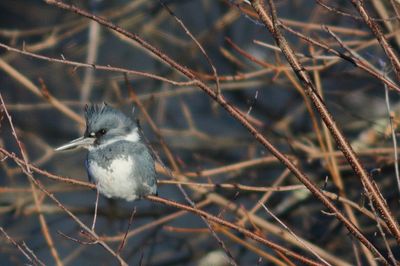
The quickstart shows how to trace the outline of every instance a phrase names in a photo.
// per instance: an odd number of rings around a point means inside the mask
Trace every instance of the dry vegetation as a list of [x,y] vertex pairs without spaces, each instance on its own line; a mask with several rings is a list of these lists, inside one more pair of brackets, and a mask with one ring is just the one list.
[[[400,228],[398,224],[400,185],[396,142],[399,106],[400,61],[398,57],[400,8],[398,1],[308,1],[266,0],[238,1],[232,0],[154,1],[39,1],[7,0],[0,3],[0,81],[1,102],[0,264],[65,265],[235,265],[396,265],[400,255]],[[96,229],[90,229],[95,199],[95,186],[87,181],[84,165],[85,152],[55,153],[53,147],[79,136],[84,126],[82,111],[86,102],[106,102],[129,113],[132,106],[158,162],[160,195],[132,203],[101,198]]]

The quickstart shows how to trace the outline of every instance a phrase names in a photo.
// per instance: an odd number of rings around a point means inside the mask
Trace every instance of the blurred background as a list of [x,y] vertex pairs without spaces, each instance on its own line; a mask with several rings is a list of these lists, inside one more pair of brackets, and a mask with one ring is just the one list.
[[[83,110],[85,104],[106,102],[138,120],[150,145],[164,167],[184,174],[189,182],[207,184],[206,188],[192,184],[183,186],[190,197],[203,210],[238,224],[292,250],[311,258],[316,258],[259,205],[260,200],[294,232],[313,246],[317,253],[334,265],[377,265],[338,220],[324,211],[325,207],[309,193],[293,175],[280,163],[238,122],[198,87],[167,82],[143,76],[68,64],[53,61],[49,58],[146,72],[177,82],[187,82],[186,78],[135,42],[109,29],[78,15],[35,0],[1,0],[0,6],[0,91],[30,162],[40,168],[56,175],[87,181],[84,165],[86,150],[55,154],[53,148],[81,135],[84,131]],[[177,21],[159,1],[93,0],[89,1],[65,1],[109,20],[130,32],[135,33],[187,68],[212,88],[216,88],[216,82],[209,59],[216,69],[222,94],[230,103],[243,112],[251,123],[282,152],[289,156],[321,188],[329,192],[340,210],[353,217],[370,241],[386,254],[386,246],[380,234],[361,184],[323,126],[318,115],[304,95],[294,73],[251,7],[239,1],[209,0],[163,1],[182,22],[206,51],[206,57]],[[129,203],[100,197],[98,222],[95,231],[116,251],[127,228],[132,209],[137,209],[121,256],[131,265],[230,265],[225,251],[230,252],[238,265],[286,265],[285,255],[264,247],[238,233],[215,225],[214,229],[226,246],[224,251],[200,217],[167,206],[147,201]],[[312,77],[327,106],[373,176],[395,216],[399,215],[399,193],[395,179],[395,158],[384,85],[381,81],[352,64],[283,30],[289,42]],[[79,227],[62,209],[37,189],[33,190],[29,180],[9,156],[1,161],[0,178],[0,225],[17,243],[24,243],[45,265],[115,265],[118,261],[99,245],[86,244]],[[285,25],[336,50],[356,56],[388,80],[395,79],[389,62],[378,43],[349,1],[329,1],[329,5],[340,8],[345,15],[312,1],[275,1],[279,17]],[[52,180],[44,175],[34,173],[36,178],[84,223],[91,225],[96,192],[85,187]],[[397,4],[368,1],[367,8],[373,18],[393,18],[378,21],[392,46],[398,52],[399,42]],[[0,233],[0,265],[20,265],[28,262],[18,249]],[[177,185],[162,183],[172,178],[160,173],[159,196],[188,204]],[[6,117],[1,113],[1,147],[21,157]],[[393,124],[397,128],[398,93],[389,90],[388,96]],[[395,257],[400,255],[393,238],[388,237],[388,245],[393,248]],[[163,140],[169,148],[174,159],[168,158],[162,145]],[[33,58],[23,51],[45,56],[48,60]],[[142,109],[147,111],[158,132],[151,126]],[[63,234],[84,241],[80,243],[67,238]],[[4,44],[20,51],[6,51]],[[329,33],[321,25],[326,25],[334,34]],[[49,240],[46,231],[54,244],[54,250]],[[273,187],[279,191],[266,191]]]

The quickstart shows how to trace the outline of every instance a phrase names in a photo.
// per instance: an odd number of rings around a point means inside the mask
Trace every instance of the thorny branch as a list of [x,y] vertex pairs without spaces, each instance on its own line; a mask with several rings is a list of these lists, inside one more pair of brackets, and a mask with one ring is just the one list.
[[[392,196],[390,174],[397,149],[382,137],[394,132],[398,124],[399,107],[391,99],[391,130],[385,112],[381,123],[359,107],[342,107],[344,101],[367,95],[377,86],[381,97],[382,83],[393,91],[386,90],[387,101],[399,88],[392,76],[398,76],[396,45],[398,7],[394,0],[388,6],[375,5],[377,16],[361,1],[349,1],[343,8],[334,3],[317,2],[304,21],[282,17],[288,4],[279,2],[277,13],[273,0],[266,9],[262,1],[221,1],[220,9],[206,1],[198,1],[207,12],[207,23],[198,28],[193,26],[203,14],[182,12],[182,4],[140,0],[116,8],[109,3],[102,5],[94,1],[89,10],[54,0],[45,1],[61,9],[43,8],[43,14],[66,15],[68,20],[55,25],[22,30],[0,29],[1,46],[0,70],[5,73],[3,112],[0,117],[10,120],[10,129],[2,122],[0,148],[2,169],[5,177],[0,186],[0,215],[12,220],[14,226],[0,224],[9,233],[27,240],[35,235],[15,234],[15,229],[28,223],[30,216],[38,215],[41,229],[39,237],[47,242],[40,248],[30,244],[7,246],[23,252],[30,263],[42,264],[35,254],[45,249],[59,266],[75,260],[87,262],[90,256],[81,256],[98,245],[121,264],[151,264],[155,263],[202,264],[209,256],[217,254],[226,262],[241,264],[272,263],[279,265],[309,264],[358,265],[396,264],[396,247],[400,239],[396,216],[398,195]],[[135,223],[131,224],[133,213],[121,203],[108,203],[100,196],[96,232],[85,225],[84,219],[91,220],[93,203],[85,200],[85,189],[95,189],[94,185],[79,178],[83,167],[75,163],[73,154],[56,155],[51,147],[62,138],[76,136],[83,121],[80,115],[83,84],[81,80],[82,68],[103,73],[94,75],[90,99],[104,100],[122,109],[135,103],[144,119],[144,132],[158,157],[157,171],[160,176],[161,197],[149,196],[147,201],[135,203]],[[98,64],[83,63],[82,51],[89,51],[97,46]],[[87,40],[77,36],[85,31],[90,23],[102,27],[100,39],[87,32]],[[385,73],[375,66],[374,57],[383,62],[388,57],[395,74]],[[372,205],[364,207],[359,195],[365,190]],[[26,92],[36,97],[34,102],[20,102]],[[367,125],[347,123],[350,112],[359,123],[367,121]],[[52,120],[59,115],[47,110],[58,110],[68,122]],[[76,13],[81,17],[74,21],[62,9]],[[362,28],[341,22],[346,19],[355,20]],[[151,59],[135,62],[136,55],[144,55]],[[266,205],[274,221],[259,208]],[[62,242],[52,239],[52,233],[58,231]],[[378,109],[367,97],[368,110]],[[124,49],[114,49],[115,41],[123,43]],[[352,3],[360,15],[350,15]],[[69,199],[79,194],[79,206]],[[79,228],[65,229],[72,220]],[[73,237],[80,230],[86,241]],[[280,31],[290,33],[290,44]],[[346,82],[346,70],[355,83]],[[360,177],[362,186],[354,182],[353,176]],[[334,150],[332,135],[341,151]],[[368,142],[366,146],[357,145],[366,137]],[[317,111],[329,130],[322,127]],[[56,173],[64,173],[75,178],[63,177]],[[365,169],[373,169],[374,179]],[[378,135],[373,135],[368,127],[374,128]],[[246,131],[231,122],[239,122]],[[155,61],[154,69],[146,64]],[[159,246],[167,252],[159,254]],[[278,45],[271,44],[271,35]],[[68,69],[57,76],[59,69]],[[350,140],[343,137],[343,128]],[[330,15],[340,18],[331,21]],[[186,200],[190,206],[178,202]],[[264,155],[265,149],[273,155]],[[21,173],[29,179],[20,179]],[[321,209],[322,202],[328,210]],[[377,229],[382,237],[375,235]]]

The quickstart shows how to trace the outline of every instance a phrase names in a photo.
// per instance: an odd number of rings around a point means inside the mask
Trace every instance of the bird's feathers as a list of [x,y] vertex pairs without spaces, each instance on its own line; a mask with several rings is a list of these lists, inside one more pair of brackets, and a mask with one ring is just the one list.
[[85,134],[89,134],[97,131],[103,128],[108,129],[123,129],[129,131],[136,126],[134,122],[122,112],[118,110],[113,108],[105,103],[99,105],[94,104],[85,106],[86,131]]
[[111,145],[101,147],[97,149],[89,151],[88,158],[88,175],[96,184],[100,192],[108,197],[123,198],[129,201],[142,197],[149,194],[157,194],[157,188],[154,161],[150,154],[148,149],[142,141],[133,142],[122,140],[116,142]]
[[89,150],[85,164],[90,181],[95,182],[99,192],[107,197],[120,198],[130,201],[140,198],[150,194],[157,194],[157,185],[154,160],[150,153],[149,149],[142,139],[138,126],[128,117],[118,110],[111,107],[104,103],[101,105],[91,105],[85,107],[86,130],[84,136],[73,143],[76,142]]

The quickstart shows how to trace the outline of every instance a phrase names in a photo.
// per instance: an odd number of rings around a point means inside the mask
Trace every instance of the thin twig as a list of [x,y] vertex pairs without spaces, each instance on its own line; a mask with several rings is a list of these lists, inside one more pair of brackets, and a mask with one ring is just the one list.
[[[23,157],[23,163],[18,163],[22,170],[29,179],[31,181],[43,192],[51,199],[65,212],[77,223],[86,231],[97,240],[98,236],[83,223],[58,200],[54,195],[47,191],[47,189],[37,180],[33,177],[28,161],[16,134],[12,121],[11,116],[9,116],[2,97],[0,93],[0,98],[4,111],[9,119],[10,125],[13,131],[14,136],[17,142]],[[117,254],[103,241],[99,241],[98,243],[114,256],[117,258],[121,265],[127,265],[127,263]]]
[[[150,116],[147,112],[143,105],[134,92],[132,88],[128,82],[126,75],[125,77],[126,85],[130,88],[131,96],[135,102],[139,107],[144,114],[146,118],[153,130],[157,135],[161,142],[162,146],[164,150],[167,155],[170,162],[176,172],[180,172],[179,167],[171,151],[161,135],[160,131]],[[208,227],[211,233],[216,240],[226,253],[230,260],[230,264],[237,265],[232,255],[222,240],[218,236],[214,231],[212,227],[204,217],[201,217]],[[178,188],[182,193],[187,202],[194,208],[196,208],[194,203],[180,184],[178,184]],[[160,164],[164,166],[160,158],[157,153],[154,153],[156,158]],[[171,171],[166,167],[163,168],[168,172]]]
[[135,206],[131,214],[128,224],[127,229],[121,242],[117,251],[117,254],[120,254],[126,243],[128,232],[129,234],[129,230],[132,224],[134,215],[136,214],[136,208]]
[[221,92],[220,85],[220,83],[217,70],[212,61],[203,47],[200,43],[193,35],[185,25],[182,20],[178,18],[166,4],[161,0],[159,0],[160,3],[177,22],[183,29],[187,35],[191,38],[204,56],[212,69],[214,77],[216,84],[216,92],[218,96]]
[[[398,263],[395,258],[389,244],[387,240],[386,235],[383,230],[382,227],[378,221],[377,226],[378,230],[382,238],[385,245],[386,251],[388,252],[389,258],[391,261],[393,265],[398,265]],[[369,192],[365,190],[365,194],[367,195],[368,201],[371,208],[373,214],[375,215],[377,221],[378,215],[378,214],[372,202],[372,200],[371,196]]]
[[[39,201],[37,193],[33,183],[29,179],[31,186],[31,190],[36,208],[39,214],[39,221],[43,235],[48,246],[51,254],[53,257],[57,266],[61,266],[63,265],[56,248],[52,237],[49,231],[47,223],[43,213],[41,213],[41,205]],[[9,114],[2,96],[0,92],[0,98],[2,109],[6,115],[10,126],[12,130],[12,133],[17,144],[24,162],[23,166],[25,167],[25,171],[30,174],[32,173],[28,160],[27,156],[19,139],[14,126],[11,115]]]
[[385,84],[385,102],[386,104],[388,117],[390,126],[393,144],[394,161],[395,175],[397,183],[397,185],[399,193],[400,193],[400,180],[399,167],[398,154],[397,145],[397,141],[394,123],[393,122],[394,116],[393,118],[393,113],[390,106],[389,92],[388,88]]
[[[398,80],[400,80],[400,61],[394,50],[384,36],[380,27],[369,15],[366,9],[365,8],[365,4],[363,0],[351,0],[351,1],[363,19],[366,24],[370,29],[377,39],[382,48],[391,62],[393,67],[393,69],[396,75]],[[398,241],[400,242],[399,238]]]
[[[256,12],[259,14],[260,18],[274,37],[277,43],[281,48],[288,61],[292,66],[298,78],[303,84],[305,91],[317,109],[326,125],[335,139],[337,144],[356,173],[372,194],[374,202],[378,207],[378,209],[393,234],[396,238],[399,243],[400,241],[400,230],[381,194],[371,182],[370,177],[357,156],[339,128],[323,101],[317,93],[309,76],[299,62],[293,51],[279,30],[275,23],[279,23],[276,17],[276,12],[273,8],[272,14],[273,20],[267,13],[262,0],[253,0],[251,3]],[[381,253],[368,240],[359,230],[354,224],[345,222],[346,226],[362,243],[383,260],[386,261]],[[341,218],[342,214],[337,211],[337,217],[343,221],[348,219]],[[271,9],[274,7],[271,1],[270,2]]]
[[95,207],[93,220],[91,228],[92,231],[94,231],[96,223],[97,213],[98,209],[99,195],[99,191],[96,187],[96,196]]
[[[36,265],[40,265],[44,266],[45,264],[39,260],[36,256],[32,256],[32,257],[25,251],[22,246],[18,244],[13,238],[9,236],[3,228],[4,227],[0,227],[0,230],[7,239],[8,240],[26,257],[32,264]],[[31,254],[33,254],[32,252]]]
[[322,262],[326,265],[332,265],[329,263],[321,257],[314,251],[312,247],[309,246],[294,233],[291,229],[276,216],[268,209],[264,203],[260,202],[259,203],[264,209],[270,215],[283,227],[294,237],[308,250],[313,254]]
[[169,200],[158,197],[156,196],[150,195],[146,197],[146,198],[152,201],[164,204],[173,207],[188,211],[204,217],[208,220],[219,224],[235,230],[254,240],[263,244],[275,250],[282,252],[291,257],[295,258],[304,263],[311,265],[322,265],[319,263],[314,261],[297,254],[272,242],[253,233],[242,227],[240,227],[232,223],[212,215],[204,211],[185,205]]
[[[101,65],[85,63],[78,62],[65,59],[66,58],[58,59],[36,54],[12,47],[2,43],[0,43],[0,47],[1,47],[9,51],[15,52],[32,57],[37,59],[69,65],[74,66],[75,70],[80,67],[113,72],[131,74],[135,75],[142,76],[153,79],[162,81],[173,85],[180,86],[185,86],[194,85],[194,81],[182,82],[174,81],[157,75],[146,72],[137,71],[123,68]],[[3,62],[0,58],[0,63]]]

